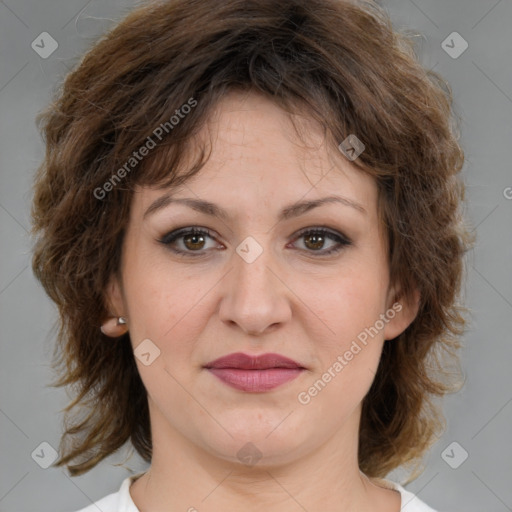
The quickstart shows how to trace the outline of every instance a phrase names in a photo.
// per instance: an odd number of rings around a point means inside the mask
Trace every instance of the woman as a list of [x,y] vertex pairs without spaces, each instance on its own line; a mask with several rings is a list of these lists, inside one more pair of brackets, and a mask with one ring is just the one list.
[[[420,67],[410,39],[394,31],[385,12],[372,3],[335,0],[228,0],[224,2],[173,0],[139,6],[93,46],[66,79],[54,103],[41,115],[47,152],[36,179],[33,212],[34,234],[38,235],[33,262],[34,273],[59,307],[61,322],[56,363],[61,376],[55,385],[75,385],[76,397],[66,409],[68,420],[56,466],[66,465],[72,475],[83,474],[129,441],[150,466],[147,471],[125,479],[120,489],[80,511],[267,510],[432,511],[418,498],[384,476],[399,465],[420,463],[443,419],[429,400],[452,389],[441,373],[440,352],[455,354],[466,321],[457,303],[470,236],[460,213],[464,187],[458,176],[464,157],[452,124],[451,91],[439,75]],[[88,412],[78,419],[74,409]]]

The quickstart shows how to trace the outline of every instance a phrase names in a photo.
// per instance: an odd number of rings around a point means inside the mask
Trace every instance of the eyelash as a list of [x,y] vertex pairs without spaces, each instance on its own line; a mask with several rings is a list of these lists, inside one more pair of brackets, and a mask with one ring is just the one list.
[[[185,251],[171,247],[173,242],[188,235],[205,235],[211,238],[215,238],[213,233],[209,230],[205,228],[189,227],[178,229],[168,233],[157,241],[164,245],[173,252],[184,257],[199,257],[204,256],[204,252],[194,251]],[[315,228],[306,228],[300,231],[296,236],[293,241],[295,241],[307,235],[320,235],[325,238],[333,240],[339,244],[338,246],[325,251],[318,250],[318,251],[304,249],[307,252],[316,253],[322,256],[328,256],[340,252],[344,247],[352,245],[352,242],[345,236],[321,227]]]

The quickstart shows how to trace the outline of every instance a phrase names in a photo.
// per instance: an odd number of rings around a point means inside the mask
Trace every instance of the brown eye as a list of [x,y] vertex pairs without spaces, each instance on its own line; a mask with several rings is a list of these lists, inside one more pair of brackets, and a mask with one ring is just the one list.
[[[302,231],[295,240],[303,239],[306,252],[315,252],[321,255],[327,255],[338,252],[344,247],[352,244],[352,242],[346,237],[340,234],[324,229],[316,228],[318,229],[311,229]],[[322,250],[328,240],[335,242],[331,248]]]
[[185,246],[189,249],[193,250],[198,249],[202,249],[204,245],[204,239],[205,239],[204,235],[200,234],[197,234],[193,233],[195,234],[190,234],[183,237],[183,242]]
[[325,242],[325,238],[323,235],[315,233],[311,233],[313,234],[308,234],[304,236],[306,246],[311,249],[322,249],[323,246]]
[[213,235],[209,230],[194,228],[183,228],[169,233],[159,240],[159,242],[169,247],[174,252],[181,255],[188,255],[193,257],[200,256],[204,256],[208,239],[214,239]]
[[[192,228],[182,228],[169,233],[158,241],[167,246],[175,253],[184,256],[198,257],[206,255],[208,239],[215,239],[213,233],[206,229]],[[350,240],[342,234],[321,228],[303,230],[295,239],[295,241],[303,239],[305,248],[300,250],[310,253],[317,253],[320,257],[338,252],[344,247],[353,244]],[[332,246],[326,249],[324,247],[330,241]]]

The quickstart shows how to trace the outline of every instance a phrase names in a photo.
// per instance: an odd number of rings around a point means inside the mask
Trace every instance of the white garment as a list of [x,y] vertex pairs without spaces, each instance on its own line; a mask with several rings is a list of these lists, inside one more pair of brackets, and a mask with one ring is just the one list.
[[[124,479],[120,487],[119,491],[108,495],[88,506],[75,512],[140,512],[134,503],[129,492],[129,488],[133,481],[145,473],[138,473],[140,474],[130,476]],[[412,493],[406,490],[400,485],[388,480],[382,479],[377,480],[378,485],[399,491],[401,495],[401,512],[437,512],[420,500]]]

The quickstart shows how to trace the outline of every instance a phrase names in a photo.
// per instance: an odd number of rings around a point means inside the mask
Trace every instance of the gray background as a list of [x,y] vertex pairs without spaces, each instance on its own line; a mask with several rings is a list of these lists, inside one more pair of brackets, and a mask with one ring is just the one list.
[[[407,488],[439,511],[492,512],[512,511],[512,444],[510,440],[512,412],[511,342],[512,320],[512,178],[510,155],[512,141],[511,0],[386,0],[382,2],[397,26],[421,32],[423,64],[441,73],[453,87],[456,111],[461,118],[462,142],[466,155],[464,178],[467,184],[467,217],[477,230],[477,246],[467,257],[468,281],[464,292],[472,312],[472,323],[464,339],[462,361],[467,380],[463,391],[444,400],[448,428],[425,459],[426,471]],[[51,93],[76,58],[100,35],[136,3],[126,0],[0,0],[0,239],[1,243],[0,284],[1,365],[0,390],[0,512],[51,512],[76,510],[118,489],[120,482],[133,471],[141,471],[147,467],[136,455],[123,466],[113,466],[123,461],[129,449],[110,458],[82,477],[70,478],[64,469],[41,468],[30,455],[45,441],[57,449],[61,432],[61,409],[69,402],[65,391],[47,386],[52,378],[49,363],[55,336],[56,310],[36,281],[30,267],[29,215],[33,174],[43,155],[43,145],[34,123],[35,115],[48,103]],[[42,32],[49,32],[58,43],[58,50],[44,60],[30,46]],[[441,44],[455,30],[470,44],[467,50],[455,59],[447,54]],[[465,450],[470,455],[456,470],[449,466],[461,462]],[[443,460],[442,453],[454,441],[460,445],[448,449]],[[398,480],[400,470],[389,476]]]

